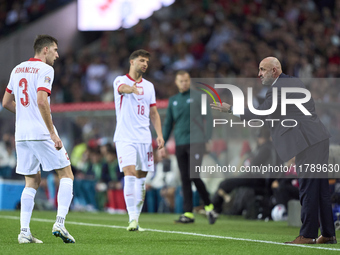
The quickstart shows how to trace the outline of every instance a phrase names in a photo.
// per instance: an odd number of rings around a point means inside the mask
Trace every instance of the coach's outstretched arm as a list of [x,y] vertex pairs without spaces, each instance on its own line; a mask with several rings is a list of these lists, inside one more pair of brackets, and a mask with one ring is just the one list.
[[10,111],[14,113],[16,113],[16,104],[14,100],[14,95],[11,94],[6,91],[5,92],[2,102],[3,107]]
[[58,136],[55,132],[50,112],[50,107],[48,101],[48,93],[44,91],[38,91],[37,94],[37,102],[40,113],[43,119],[50,134],[51,139],[52,139],[55,144],[55,149],[59,150],[63,147],[61,139]]
[[160,117],[156,106],[152,106],[151,108],[150,106],[150,118],[153,125],[156,131],[157,135],[157,139],[158,149],[162,149],[164,146],[164,141],[162,132],[161,123]]
[[223,102],[222,105],[218,104],[210,104],[211,108],[212,109],[217,110],[221,112],[226,112],[231,113],[232,111],[232,106],[230,104]]

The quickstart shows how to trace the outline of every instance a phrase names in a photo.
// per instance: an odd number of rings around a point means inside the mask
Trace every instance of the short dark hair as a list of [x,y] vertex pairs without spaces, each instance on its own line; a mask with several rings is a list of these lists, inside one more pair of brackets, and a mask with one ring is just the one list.
[[129,58],[129,60],[132,60],[139,57],[139,56],[147,58],[151,59],[150,58],[151,54],[147,51],[142,49],[138,50],[137,50],[133,52],[132,52]]
[[177,70],[175,77],[177,78],[178,75],[182,75],[187,74],[190,76],[189,72],[184,70],[179,70],[178,72]]
[[35,40],[34,43],[34,53],[40,53],[41,51],[44,47],[48,47],[54,43],[57,45],[58,45],[58,43],[57,39],[51,36],[47,35],[38,35]]

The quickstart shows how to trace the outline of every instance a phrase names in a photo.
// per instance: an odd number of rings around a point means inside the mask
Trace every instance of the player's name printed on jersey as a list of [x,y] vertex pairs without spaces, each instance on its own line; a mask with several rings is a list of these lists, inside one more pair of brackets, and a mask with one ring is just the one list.
[[30,73],[37,74],[39,70],[39,68],[27,67],[18,67],[17,69],[16,67],[15,73]]

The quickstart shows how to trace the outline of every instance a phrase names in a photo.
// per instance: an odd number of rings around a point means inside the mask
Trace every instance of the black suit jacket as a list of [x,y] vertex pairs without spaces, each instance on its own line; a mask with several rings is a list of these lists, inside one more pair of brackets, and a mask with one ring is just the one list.
[[[274,85],[269,88],[266,94],[265,101],[256,109],[261,110],[271,109],[272,103],[272,89],[276,86],[278,97],[278,105],[275,112],[268,116],[259,116],[252,113],[247,109],[245,109],[245,113],[241,117],[242,120],[259,119],[279,119],[280,121],[275,121],[273,127],[270,121],[272,141],[275,148],[279,156],[284,162],[289,160],[308,147],[326,139],[327,139],[331,136],[316,114],[314,102],[312,98],[306,103],[302,104],[312,115],[307,116],[302,113],[301,110],[294,105],[288,103],[286,110],[286,116],[281,115],[281,87],[292,87],[305,88],[305,85],[297,78],[286,75],[282,73],[279,77]],[[294,127],[283,127],[280,122],[286,119],[294,119],[299,123]],[[287,93],[286,98],[304,98],[306,95],[299,93]],[[290,123],[287,121],[284,125],[294,126],[294,122]]]

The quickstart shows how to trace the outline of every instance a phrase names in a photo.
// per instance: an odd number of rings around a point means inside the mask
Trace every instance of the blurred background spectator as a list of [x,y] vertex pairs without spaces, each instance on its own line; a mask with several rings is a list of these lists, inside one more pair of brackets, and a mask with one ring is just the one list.
[[14,173],[14,167],[16,166],[15,147],[14,136],[10,134],[6,133],[2,136],[2,140],[0,140],[0,177],[9,179],[13,177]]
[[155,171],[147,175],[146,180],[146,197],[147,211],[155,213],[156,212],[167,212],[167,213],[175,211],[175,196],[176,190],[181,184],[181,180],[176,158],[174,154],[170,155],[166,150],[166,155],[163,160],[160,154],[157,150],[154,150],[154,154]]
[[[174,94],[173,75],[176,70],[183,69],[188,70],[193,78],[210,77],[257,77],[257,63],[266,56],[273,55],[280,59],[285,73],[303,78],[308,82],[312,78],[340,77],[340,48],[340,2],[336,0],[332,1],[321,1],[305,0],[297,2],[290,0],[284,3],[280,0],[270,1],[266,0],[260,1],[239,0],[225,1],[203,1],[187,0],[177,1],[172,5],[156,12],[149,18],[141,21],[135,26],[129,29],[115,31],[93,32],[87,37],[96,38],[93,43],[69,52],[55,63],[55,79],[52,97],[52,103],[88,101],[112,101],[112,79],[127,70],[128,64],[126,60],[132,51],[141,48],[149,50],[152,54],[148,73],[145,78],[153,82],[159,99],[168,97]],[[66,0],[53,1],[43,0],[23,0],[9,1],[0,0],[0,16],[2,27],[0,35],[4,35],[70,1]],[[317,94],[316,101],[340,102],[340,87],[336,86],[331,90],[321,90],[310,84],[309,88]]]

